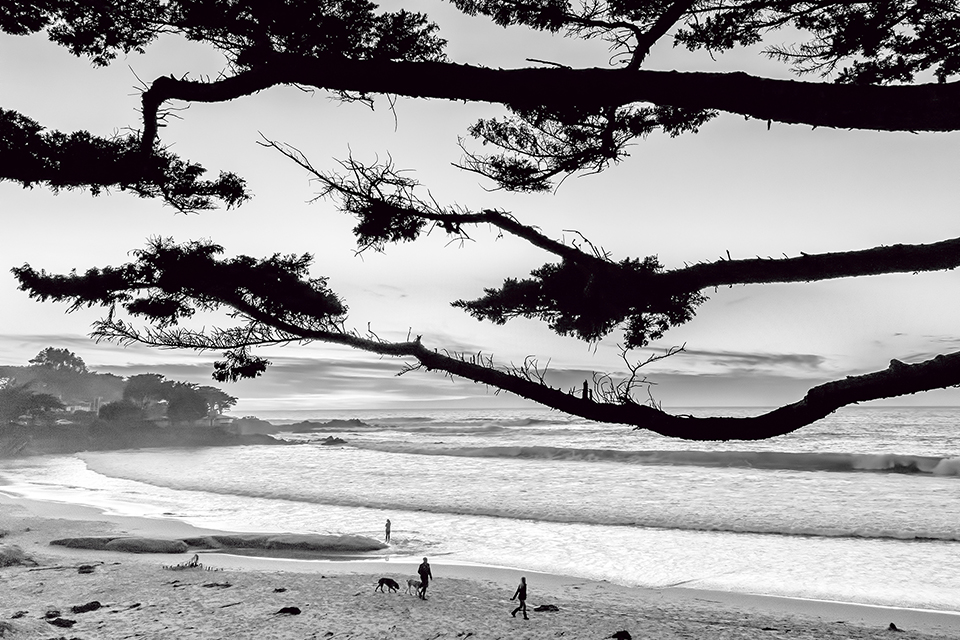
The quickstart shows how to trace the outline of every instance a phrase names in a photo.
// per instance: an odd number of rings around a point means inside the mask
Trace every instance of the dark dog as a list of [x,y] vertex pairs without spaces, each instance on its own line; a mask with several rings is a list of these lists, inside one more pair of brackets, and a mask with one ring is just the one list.
[[374,590],[383,592],[383,588],[386,586],[389,592],[397,592],[399,589],[399,585],[396,581],[391,578],[385,577],[381,577],[378,581],[378,585]]

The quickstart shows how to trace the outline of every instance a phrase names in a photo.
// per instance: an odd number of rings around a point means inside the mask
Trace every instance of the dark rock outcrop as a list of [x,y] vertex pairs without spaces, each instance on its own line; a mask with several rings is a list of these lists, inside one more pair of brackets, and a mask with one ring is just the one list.
[[177,554],[186,553],[192,549],[201,550],[289,551],[319,553],[360,553],[388,548],[385,543],[365,536],[353,535],[281,534],[229,534],[194,537],[179,539],[164,539],[133,537],[93,537],[69,538],[53,540],[49,544],[82,549],[136,553],[156,553]]
[[49,544],[74,548],[109,551],[117,551],[135,553],[184,553],[190,548],[181,540],[171,540],[134,537],[86,537],[84,538],[70,538],[53,540]]
[[92,601],[83,605],[76,605],[71,607],[71,612],[75,614],[88,612],[97,610],[103,607],[99,601]]
[[114,537],[83,537],[79,538],[71,538],[57,539],[50,542],[51,545],[62,546],[70,548],[97,550],[105,550],[108,543],[116,538]]
[[277,611],[275,615],[298,615],[302,612],[298,607],[292,606],[290,607],[284,607]]
[[68,628],[73,626],[76,622],[75,620],[71,620],[59,617],[52,619],[48,620],[48,623],[55,626],[63,628]]
[[132,553],[159,553],[176,554],[188,552],[189,547],[181,540],[169,540],[149,538],[116,538],[106,544],[105,550],[112,551],[120,551]]

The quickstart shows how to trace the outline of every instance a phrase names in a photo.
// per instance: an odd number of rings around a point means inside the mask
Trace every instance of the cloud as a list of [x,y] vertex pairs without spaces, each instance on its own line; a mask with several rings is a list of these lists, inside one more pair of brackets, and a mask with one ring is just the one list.
[[739,369],[746,368],[750,369],[763,368],[791,368],[807,370],[820,370],[827,361],[824,356],[813,354],[787,353],[771,353],[700,350],[692,349],[683,351],[680,355],[686,357],[692,357],[716,366]]

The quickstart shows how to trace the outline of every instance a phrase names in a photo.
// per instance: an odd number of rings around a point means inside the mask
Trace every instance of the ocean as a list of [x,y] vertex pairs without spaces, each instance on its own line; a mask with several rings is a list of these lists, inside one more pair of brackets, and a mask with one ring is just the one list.
[[[618,425],[594,423],[548,410],[448,410],[301,412],[295,418],[321,422],[313,433],[279,434],[297,446],[256,446],[95,452],[0,461],[0,491],[29,498],[91,505],[116,514],[178,519],[201,527],[250,532],[347,533],[382,538],[385,519],[392,520],[392,546],[378,556],[430,558],[436,573],[445,562],[468,562],[563,574],[651,588],[675,586],[960,612],[960,408],[907,408],[851,407],[795,433],[756,443],[696,443],[673,440]],[[760,409],[685,409],[690,414],[751,415]],[[275,425],[295,422],[293,415],[268,417]],[[328,435],[344,439],[346,445],[320,445]]]

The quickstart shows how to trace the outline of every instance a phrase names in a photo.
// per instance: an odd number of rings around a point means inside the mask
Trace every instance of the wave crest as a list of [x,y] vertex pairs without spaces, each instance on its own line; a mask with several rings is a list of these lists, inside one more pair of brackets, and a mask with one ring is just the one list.
[[942,476],[960,476],[960,458],[890,454],[818,453],[761,452],[749,451],[642,450],[630,451],[607,449],[568,448],[545,446],[507,446],[438,448],[395,443],[387,444],[357,444],[361,448],[390,453],[486,458],[506,458],[613,462],[631,464],[748,468],[781,470],[851,472],[860,471],[927,474]]

